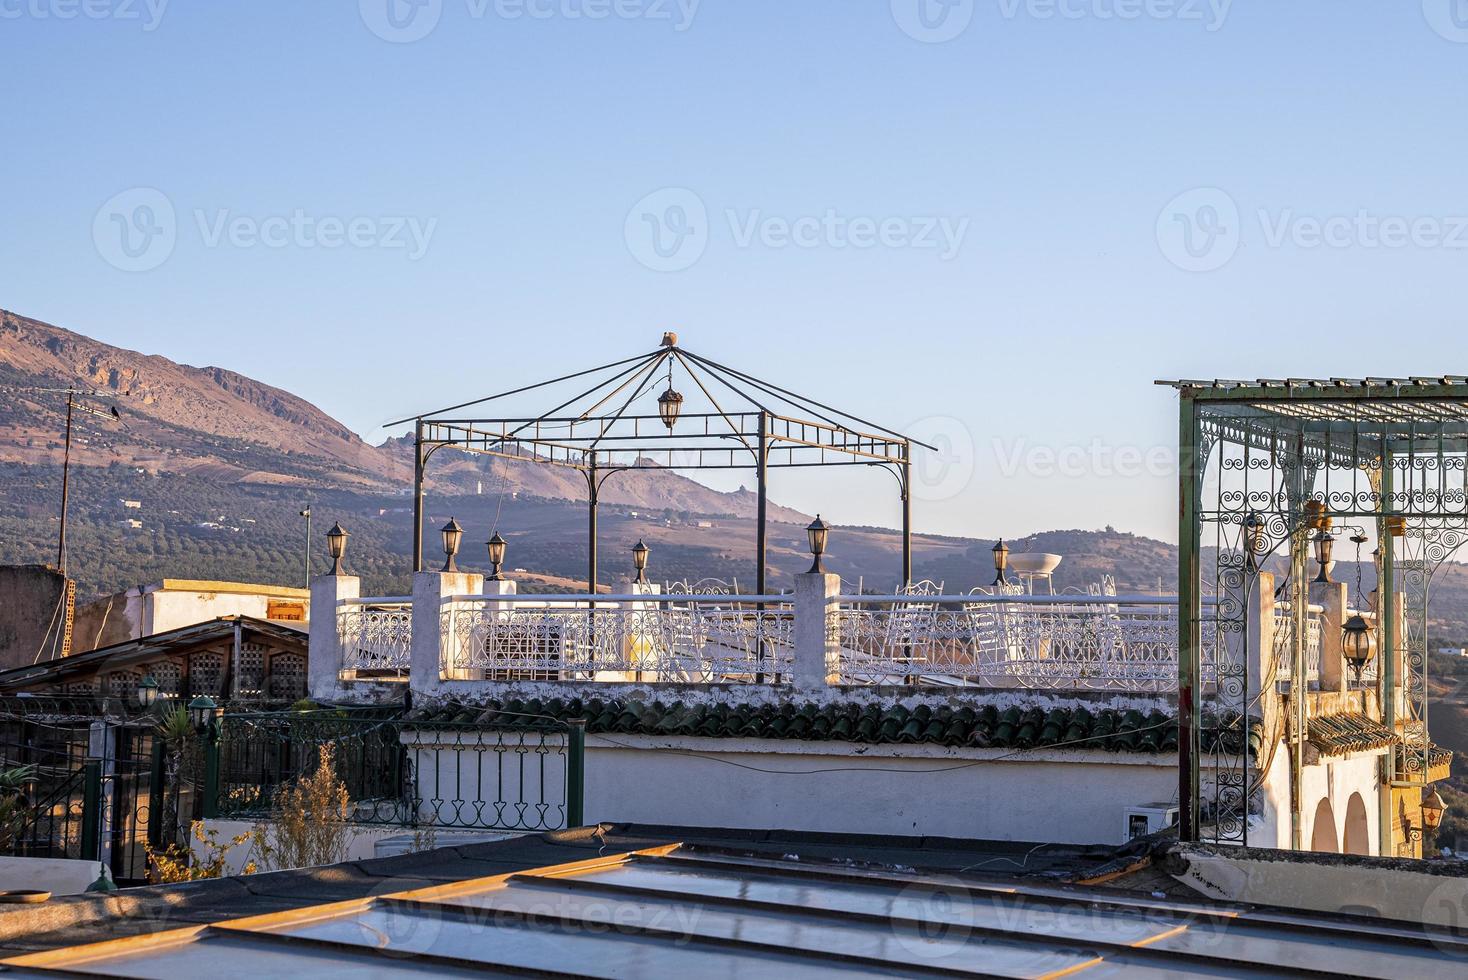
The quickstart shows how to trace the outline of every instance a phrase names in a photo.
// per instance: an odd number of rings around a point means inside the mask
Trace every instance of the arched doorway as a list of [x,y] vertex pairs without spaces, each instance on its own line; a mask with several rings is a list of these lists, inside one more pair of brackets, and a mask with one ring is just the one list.
[[1316,809],[1313,824],[1311,850],[1336,853],[1340,850],[1332,806],[1328,798],[1323,798]]
[[1349,800],[1345,820],[1343,853],[1362,855],[1370,855],[1370,841],[1366,807],[1359,792],[1352,794]]

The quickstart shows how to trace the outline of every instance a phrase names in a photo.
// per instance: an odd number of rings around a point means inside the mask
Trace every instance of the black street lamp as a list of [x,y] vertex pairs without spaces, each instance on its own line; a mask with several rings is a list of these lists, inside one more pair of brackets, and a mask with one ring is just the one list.
[[492,566],[492,574],[489,581],[502,581],[501,568],[505,558],[506,548],[506,542],[496,531],[486,544],[489,560]]
[[640,538],[632,550],[634,566],[636,571],[636,576],[633,584],[645,584],[647,580],[645,576],[650,550]]
[[458,572],[456,561],[456,555],[459,549],[463,534],[463,530],[453,517],[441,530],[442,546],[446,556],[446,561],[442,569],[443,572]]
[[1250,511],[1244,521],[1244,538],[1247,555],[1247,566],[1250,571],[1258,571],[1258,559],[1264,552],[1266,521],[1257,511]]
[[336,521],[326,535],[328,542],[329,552],[333,560],[333,564],[329,574],[333,576],[340,576],[345,574],[343,563],[347,540],[349,533]]
[[829,527],[818,514],[816,518],[807,528],[809,549],[815,559],[808,573],[815,574],[824,573],[823,557],[827,547],[829,532]]
[[1007,585],[1006,572],[1009,553],[1009,548],[1001,538],[992,549],[994,566],[996,571],[996,578],[991,585]]
[[1342,626],[1342,650],[1344,659],[1353,672],[1356,683],[1360,683],[1362,672],[1369,663],[1373,655],[1371,629],[1365,618],[1358,612],[1350,616]]
[[1322,528],[1312,538],[1316,560],[1319,565],[1318,573],[1313,583],[1330,583],[1329,568],[1331,561],[1334,539],[1329,530]]

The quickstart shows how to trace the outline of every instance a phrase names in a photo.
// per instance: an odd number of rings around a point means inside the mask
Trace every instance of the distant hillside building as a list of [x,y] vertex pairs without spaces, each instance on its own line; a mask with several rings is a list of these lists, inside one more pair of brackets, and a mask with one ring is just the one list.
[[87,651],[225,617],[244,616],[260,620],[304,626],[309,622],[309,590],[290,587],[236,582],[166,579],[99,599],[77,609],[71,654]]

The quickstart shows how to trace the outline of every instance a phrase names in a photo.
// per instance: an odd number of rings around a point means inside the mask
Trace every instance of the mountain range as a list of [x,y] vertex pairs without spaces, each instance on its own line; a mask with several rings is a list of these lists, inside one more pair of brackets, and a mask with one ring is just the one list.
[[[54,561],[65,406],[68,387],[91,393],[102,414],[78,414],[74,433],[69,538],[70,570],[84,591],[110,591],[165,577],[301,582],[309,562],[323,563],[321,533],[336,519],[351,530],[348,561],[375,595],[406,591],[409,573],[412,458],[411,436],[374,446],[303,398],[222,367],[190,367],[157,355],[125,350],[19,314],[0,310],[0,563]],[[440,454],[429,474],[427,559],[434,560],[437,524],[455,516],[475,543],[498,531],[510,542],[509,564],[519,576],[552,591],[585,587],[585,483],[573,470],[477,456]],[[734,579],[752,588],[755,495],[745,490],[724,493],[652,464],[620,474],[605,487],[599,541],[603,584],[630,575],[629,549],[640,538],[653,548],[652,573],[659,580]],[[1171,590],[1177,568],[1170,544],[1110,529],[1048,531],[1013,546],[1065,554],[1056,587],[1084,587],[1109,574],[1123,591]],[[896,581],[901,537],[890,528],[842,527],[833,531],[829,564],[857,587],[886,592]],[[919,533],[914,540],[914,574],[958,591],[989,583],[993,576],[990,541]],[[771,504],[770,588],[782,588],[809,562],[804,531],[809,515]],[[1447,631],[1468,636],[1468,573],[1452,565],[1438,582],[1434,613]],[[460,565],[483,568],[482,544],[466,544]],[[319,525],[308,544],[299,510],[309,503]]]

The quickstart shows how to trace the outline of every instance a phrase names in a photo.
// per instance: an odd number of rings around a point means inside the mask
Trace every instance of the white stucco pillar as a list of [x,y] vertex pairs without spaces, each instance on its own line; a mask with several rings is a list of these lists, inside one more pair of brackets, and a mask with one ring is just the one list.
[[840,593],[840,576],[832,573],[804,573],[795,576],[794,617],[794,658],[793,681],[797,691],[810,693],[823,692],[840,681],[840,663],[839,611],[835,599]]
[[1347,677],[1343,657],[1343,627],[1346,617],[1348,586],[1344,583],[1332,582],[1313,585],[1311,589],[1311,602],[1320,604],[1324,609],[1321,620],[1319,688],[1321,692],[1344,692],[1347,686]]
[[338,629],[338,603],[342,600],[360,598],[361,581],[359,577],[343,575],[322,575],[311,579],[311,614],[309,620],[308,671],[308,688],[310,697],[317,700],[333,700],[340,695],[339,679],[344,660],[344,654]]
[[483,595],[484,576],[478,573],[425,571],[414,574],[412,597],[412,625],[410,685],[414,695],[435,693],[441,686],[442,680],[453,675],[449,671],[453,658],[444,654],[452,652],[454,637],[451,620],[445,624],[444,617],[455,610],[443,600],[453,596]]
[[[1244,640],[1248,656],[1248,673],[1247,704],[1268,705],[1261,697],[1266,679],[1266,671],[1273,665],[1276,579],[1274,573],[1258,572],[1252,593],[1246,596],[1238,596],[1235,601],[1246,603]],[[1269,676],[1270,690],[1273,690],[1274,676]]]

